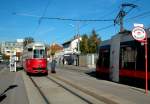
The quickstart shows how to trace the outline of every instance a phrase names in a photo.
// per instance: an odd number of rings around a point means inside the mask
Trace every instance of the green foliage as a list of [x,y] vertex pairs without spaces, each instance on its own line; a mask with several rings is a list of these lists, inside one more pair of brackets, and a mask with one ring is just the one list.
[[54,56],[55,55],[55,51],[51,51],[51,55]]
[[82,41],[80,43],[80,50],[82,54],[85,54],[89,52],[88,40],[89,40],[87,35],[85,33],[82,37]]
[[2,59],[7,60],[9,60],[10,56],[8,56],[4,54],[3,53]]
[[92,30],[92,32],[89,36],[88,38],[87,34],[84,34],[82,37],[82,39],[80,43],[80,50],[82,54],[92,53],[96,53],[97,52],[97,48],[99,45],[101,40],[102,39],[98,37],[98,35],[95,30]]

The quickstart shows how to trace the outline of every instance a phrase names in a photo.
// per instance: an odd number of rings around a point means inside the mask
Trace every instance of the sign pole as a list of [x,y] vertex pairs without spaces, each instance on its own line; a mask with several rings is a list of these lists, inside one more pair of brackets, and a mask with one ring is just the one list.
[[146,34],[145,45],[145,66],[146,74],[145,72],[146,77],[145,75],[146,79],[146,83],[145,88],[146,95],[148,95],[148,72],[147,65],[148,61],[147,52],[147,36]]
[[148,52],[147,48],[148,40],[147,42],[147,37],[148,37],[144,29],[144,25],[142,24],[134,24],[134,29],[132,31],[132,35],[134,39],[140,42],[144,43],[145,47],[145,92],[147,96],[148,94],[148,65],[147,67],[148,60],[148,56],[147,58],[148,54],[147,50]]

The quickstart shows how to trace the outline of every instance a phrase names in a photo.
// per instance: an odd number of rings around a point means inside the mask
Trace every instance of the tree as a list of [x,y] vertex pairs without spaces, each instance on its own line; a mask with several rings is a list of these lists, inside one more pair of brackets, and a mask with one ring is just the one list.
[[57,51],[63,50],[63,47],[59,46],[61,45],[56,44],[52,44],[50,47],[51,53],[50,53],[53,57]]
[[80,50],[82,54],[87,54],[89,52],[88,41],[89,40],[87,34],[84,34],[82,37],[82,41],[80,43]]
[[34,38],[30,37],[25,37],[24,40],[23,45],[24,47],[29,44],[34,42]]
[[89,40],[88,45],[89,43],[88,47],[89,45],[89,53],[96,53],[97,52],[97,48],[99,45],[101,40],[102,39],[98,37],[98,35],[95,30],[92,30],[92,34],[89,36]]
[[98,37],[98,35],[95,30],[92,30],[92,32],[90,36],[88,38],[87,34],[84,34],[82,37],[82,39],[80,43],[80,50],[82,54],[92,53],[96,53],[97,52],[97,48],[99,45],[101,40],[102,39]]

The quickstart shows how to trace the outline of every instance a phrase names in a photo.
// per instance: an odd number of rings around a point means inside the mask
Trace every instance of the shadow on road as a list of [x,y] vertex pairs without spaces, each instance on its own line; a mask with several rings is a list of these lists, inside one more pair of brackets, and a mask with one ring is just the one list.
[[0,102],[4,100],[7,96],[5,93],[10,90],[16,87],[18,87],[18,85],[10,85],[9,87],[0,94]]
[[4,94],[0,96],[0,103],[2,101],[7,97],[6,94]]
[[102,80],[106,80],[110,81],[108,76],[106,75],[102,75],[104,76],[100,75],[102,76],[96,74],[96,71],[92,71],[90,72],[86,72],[86,74],[97,79]]
[[48,75],[48,73],[34,73],[36,74],[32,73],[27,73],[28,76],[33,77],[44,77]]

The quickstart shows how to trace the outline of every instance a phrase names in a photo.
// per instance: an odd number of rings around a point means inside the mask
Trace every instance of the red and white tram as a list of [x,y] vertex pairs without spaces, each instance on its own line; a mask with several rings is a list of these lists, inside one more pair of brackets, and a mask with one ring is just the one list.
[[34,73],[32,74],[36,73],[34,74],[39,73],[46,74],[46,75],[48,74],[47,65],[46,50],[45,44],[37,42],[33,43],[32,43],[28,45],[24,48],[22,60],[23,60],[23,66],[24,70],[28,73],[26,74],[30,74]]

